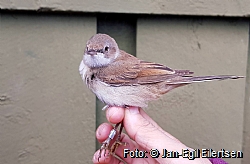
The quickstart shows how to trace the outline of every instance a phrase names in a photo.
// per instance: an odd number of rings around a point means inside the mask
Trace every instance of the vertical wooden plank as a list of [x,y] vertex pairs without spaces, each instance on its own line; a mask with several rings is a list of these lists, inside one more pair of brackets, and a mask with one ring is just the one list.
[[248,49],[248,56],[247,65],[246,82],[246,86],[245,99],[244,116],[243,133],[243,141],[242,145],[244,154],[244,158],[242,160],[242,164],[248,164],[250,160],[250,84],[250,48],[250,30],[249,32]]
[[[109,35],[114,38],[117,42],[120,49],[124,50],[129,53],[135,55],[136,51],[136,17],[132,15],[122,14],[99,14],[97,18],[97,32],[100,33],[104,33]],[[105,112],[101,110],[103,108],[104,104],[96,98],[96,129],[101,123],[106,122]],[[98,141],[96,143],[96,149],[100,149],[100,145]]]
[[[248,24],[247,20],[235,19],[198,18],[187,17],[183,18],[179,17],[142,17],[138,19],[137,36],[137,56],[142,59],[164,64],[175,69],[189,69],[195,72],[195,75],[212,75],[225,74],[246,75],[248,36]],[[245,82],[244,78],[239,80],[235,80],[211,82],[194,84],[175,89],[156,102],[152,102],[146,112],[166,130],[175,136],[188,146],[195,148],[211,148],[215,150],[219,150],[223,148],[227,150],[242,150],[242,141],[244,101]],[[232,163],[240,163],[242,159],[224,159]]]
[[87,88],[80,77],[78,69],[82,57],[86,42],[96,31],[96,18],[88,16],[69,16],[30,14],[1,13],[0,48],[0,134],[0,163],[11,164],[58,163],[62,164],[77,163],[90,163],[95,149],[95,97]]

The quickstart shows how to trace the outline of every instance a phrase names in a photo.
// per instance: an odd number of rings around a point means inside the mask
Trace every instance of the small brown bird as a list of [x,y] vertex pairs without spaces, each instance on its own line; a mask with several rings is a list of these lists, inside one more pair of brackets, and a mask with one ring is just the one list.
[[[174,70],[161,64],[144,61],[137,58],[119,49],[115,40],[106,34],[96,34],[90,38],[87,42],[84,54],[79,69],[82,78],[86,83],[86,84],[102,102],[106,104],[105,108],[109,106],[120,106],[125,107],[129,106],[146,107],[149,101],[158,99],[162,95],[175,88],[196,82],[200,82],[216,80],[233,79],[243,78],[240,76],[223,75],[215,76],[192,76],[193,72],[186,70]],[[116,134],[117,128],[120,125],[116,125],[109,137],[103,144],[100,151],[104,149],[109,149],[109,144]],[[119,133],[115,147],[119,144]],[[120,132],[121,134],[122,125],[121,123]],[[110,152],[114,153],[115,149]]]

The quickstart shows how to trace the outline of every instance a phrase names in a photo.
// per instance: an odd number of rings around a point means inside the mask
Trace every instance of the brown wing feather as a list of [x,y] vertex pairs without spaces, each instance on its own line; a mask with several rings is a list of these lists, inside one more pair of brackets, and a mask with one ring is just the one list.
[[120,85],[127,86],[136,85],[153,84],[163,82],[167,85],[171,85],[180,86],[192,83],[193,82],[199,82],[215,80],[233,79],[242,78],[241,76],[229,76],[225,75],[219,76],[210,76],[194,77],[192,76],[193,72],[186,70],[173,70],[170,68],[160,64],[144,61],[142,61],[137,58],[122,51],[120,57],[115,61],[107,67],[101,69],[97,69],[95,72],[95,76],[103,82],[112,86],[122,86]]
[[151,84],[155,83],[164,82],[162,81],[170,82],[177,77],[180,77],[189,75],[193,73],[187,70],[179,70],[175,71],[170,68],[160,64],[144,61],[142,61],[138,59],[133,56],[126,53],[122,51],[121,53],[122,53],[121,57],[119,58],[115,61],[108,67],[99,70],[98,74],[97,72],[97,77],[102,81],[108,84],[113,86],[128,85],[136,85]]

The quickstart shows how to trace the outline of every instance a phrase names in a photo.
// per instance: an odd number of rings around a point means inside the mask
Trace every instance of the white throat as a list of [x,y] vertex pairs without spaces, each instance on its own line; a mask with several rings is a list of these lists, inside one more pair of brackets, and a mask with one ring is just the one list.
[[91,68],[96,67],[101,67],[106,66],[112,62],[112,60],[114,60],[118,55],[118,53],[116,54],[114,59],[108,58],[107,59],[103,53],[98,53],[95,55],[91,55],[85,54],[83,59],[85,64],[89,67]]

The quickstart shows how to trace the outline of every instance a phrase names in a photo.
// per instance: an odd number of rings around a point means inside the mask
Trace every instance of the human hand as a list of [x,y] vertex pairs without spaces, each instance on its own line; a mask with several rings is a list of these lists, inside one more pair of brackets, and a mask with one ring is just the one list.
[[[127,133],[127,134],[122,133],[121,137],[121,141],[127,143],[127,146],[120,145],[115,152],[119,157],[127,163],[154,163],[177,164],[183,163],[188,164],[211,164],[208,159],[202,158],[197,158],[193,160],[186,158],[178,157],[180,158],[162,158],[162,151],[164,149],[171,151],[178,151],[181,155],[183,149],[188,149],[193,150],[186,146],[177,139],[165,131],[154,121],[140,108],[134,107],[130,107],[125,109],[121,107],[109,107],[106,112],[106,116],[108,121],[113,124],[117,124],[123,120],[124,127]],[[98,128],[96,132],[96,136],[99,142],[103,142],[108,136],[113,126],[107,123],[102,123]],[[105,163],[116,164],[121,162],[113,156],[106,156],[102,153],[101,157],[98,162],[99,149],[94,155],[93,159],[93,163]],[[144,154],[149,158],[131,158],[128,154],[127,158],[124,158],[124,148],[134,152],[137,148],[139,151],[148,152]],[[151,149],[157,149],[161,154],[158,158],[152,158],[149,153]]]

